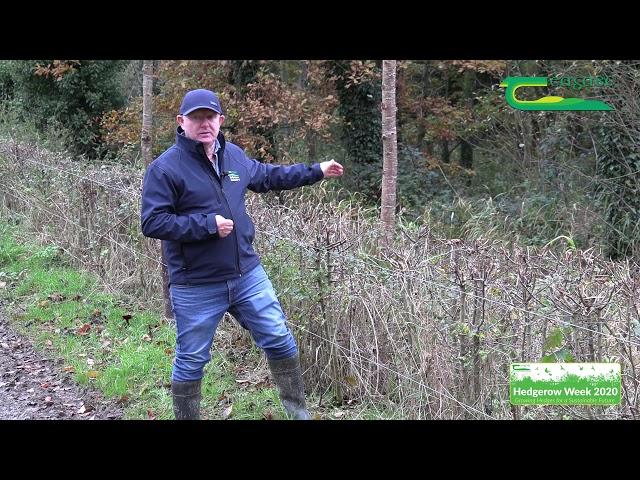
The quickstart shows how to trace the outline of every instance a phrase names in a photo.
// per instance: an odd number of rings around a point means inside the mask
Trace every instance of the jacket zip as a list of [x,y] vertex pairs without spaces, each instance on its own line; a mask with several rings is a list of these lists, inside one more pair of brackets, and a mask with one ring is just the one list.
[[[223,188],[222,179],[216,172],[211,162],[205,154],[204,156],[206,159],[210,169],[213,173],[215,178],[220,184],[220,189],[225,202],[228,208],[229,213],[234,224],[233,234],[235,238],[236,261],[237,271],[240,277],[242,276],[239,260],[239,241],[237,235],[236,223],[233,217],[232,209],[231,209],[227,198]],[[221,169],[221,162],[220,167]]]
[[[242,275],[239,260],[239,242],[237,234],[237,228],[235,228],[236,224],[235,220],[233,220],[233,217],[231,218],[234,222],[234,227],[233,232],[236,242],[235,240],[236,248],[236,261],[238,273],[241,277]],[[221,191],[230,212],[231,212],[231,209],[229,205],[228,200],[225,193],[223,188],[221,184]]]

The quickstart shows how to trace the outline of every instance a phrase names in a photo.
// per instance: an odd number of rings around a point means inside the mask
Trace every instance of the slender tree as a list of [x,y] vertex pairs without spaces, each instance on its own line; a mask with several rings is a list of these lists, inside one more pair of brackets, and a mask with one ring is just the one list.
[[[473,70],[466,70],[462,75],[462,96],[460,100],[461,106],[465,106],[471,110],[473,107],[473,92],[476,82],[476,72]],[[460,165],[465,168],[469,169],[473,169],[473,158],[474,152],[472,142],[471,144],[466,137],[460,139]]]
[[142,156],[145,166],[149,165],[153,159],[152,156],[152,136],[153,114],[153,60],[143,60],[143,116],[142,123],[141,146]]
[[[142,123],[141,146],[142,156],[146,167],[153,161],[152,149],[153,109],[153,60],[143,60],[143,118]],[[162,272],[162,276],[165,318],[173,318],[168,287],[168,273],[164,254],[164,250],[161,246]]]
[[382,92],[382,129],[383,163],[381,218],[384,232],[384,245],[389,246],[392,242],[395,229],[396,192],[397,172],[397,136],[396,117],[397,113],[396,100],[396,60],[384,60],[383,65]]

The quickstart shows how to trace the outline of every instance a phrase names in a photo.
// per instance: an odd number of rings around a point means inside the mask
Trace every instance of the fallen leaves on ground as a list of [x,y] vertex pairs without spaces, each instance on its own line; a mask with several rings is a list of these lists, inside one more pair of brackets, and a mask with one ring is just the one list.
[[223,411],[222,416],[223,419],[228,419],[232,414],[233,404],[229,404]]
[[62,294],[58,292],[56,292],[46,297],[52,302],[60,302],[66,299],[65,295]]
[[89,329],[90,331],[91,325],[88,323],[86,323],[78,329],[76,333],[81,336],[88,335]]
[[77,411],[78,414],[87,414],[95,409],[92,405],[83,403],[83,404]]

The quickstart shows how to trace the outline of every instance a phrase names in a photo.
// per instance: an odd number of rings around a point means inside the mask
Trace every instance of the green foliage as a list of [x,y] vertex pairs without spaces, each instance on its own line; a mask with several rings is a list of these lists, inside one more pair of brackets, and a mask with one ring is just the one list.
[[574,358],[568,346],[562,346],[565,341],[565,334],[570,333],[570,327],[563,328],[557,327],[545,338],[543,346],[543,353],[550,351],[552,352],[543,356],[541,363],[573,362]]
[[[607,244],[613,258],[637,253],[640,204],[638,199],[640,156],[636,145],[634,105],[622,91],[606,101],[616,101],[616,116],[594,112],[517,112],[507,106],[498,83],[505,75],[598,75],[604,67],[609,75],[617,69],[637,77],[638,65],[603,61],[543,61],[429,60],[398,62],[397,92],[398,114],[398,210],[405,218],[418,219],[427,211],[450,236],[499,236],[525,244],[542,246],[562,235],[573,240],[576,249]],[[226,112],[225,135],[260,160],[279,163],[312,162],[334,158],[346,166],[345,176],[328,182],[358,195],[370,206],[379,206],[382,168],[380,62],[353,60],[308,61],[227,60],[221,61],[162,61],[158,66],[154,103],[154,152],[156,156],[175,141],[175,112],[186,89],[211,88],[219,92]],[[12,137],[50,145],[73,144],[75,153],[109,154],[124,145],[113,158],[117,163],[138,161],[141,115],[141,61],[43,61],[0,61],[0,122],[4,131],[13,124]],[[522,93],[528,98],[554,93],[553,89],[543,88]],[[615,125],[623,111],[629,117],[625,124]],[[92,122],[102,114],[102,131]],[[572,95],[576,92],[557,90],[558,94]],[[600,133],[592,125],[601,125]]]
[[253,60],[230,60],[229,63],[228,75],[229,83],[233,84],[237,89],[243,91],[247,85],[255,81],[259,72],[264,66],[264,62]]
[[628,133],[621,129],[607,128],[601,130],[602,153],[598,167],[599,173],[605,181],[598,184],[597,190],[609,227],[606,234],[606,240],[609,250],[609,255],[614,259],[623,257],[640,252],[640,231],[638,219],[640,214],[640,154],[635,146],[638,140],[629,137]]
[[[104,112],[123,105],[125,99],[121,87],[121,75],[128,63],[127,61],[68,61],[64,62],[44,60],[1,61],[0,82],[5,85],[4,89],[11,94],[13,105],[19,115],[20,120],[27,124],[33,124],[38,131],[45,132],[55,129],[63,134],[68,148],[76,154],[95,155],[100,153],[101,142],[99,119]],[[5,86],[11,84],[11,88]]]
[[[102,392],[106,398],[123,405],[125,419],[173,419],[172,401],[169,387],[175,346],[175,329],[155,314],[133,308],[118,297],[103,293],[97,277],[89,273],[76,271],[65,266],[66,261],[57,247],[23,244],[16,238],[24,232],[0,222],[0,296],[2,303],[7,299],[23,313],[16,315],[7,315],[18,332],[31,338],[38,348],[63,361],[64,370],[73,374],[75,382]],[[254,382],[238,381],[240,362],[230,361],[236,350],[223,351],[218,346],[212,353],[212,361],[206,366],[202,384],[202,418],[219,419],[282,419],[286,417],[275,387],[264,382],[264,372],[258,371]],[[286,266],[283,272],[286,280],[296,281],[302,273]],[[254,346],[251,360],[252,370],[262,354]],[[278,244],[285,254],[296,252],[285,244]],[[362,413],[378,418],[382,415],[366,410]],[[297,295],[307,294],[302,290],[293,293]],[[316,403],[310,398],[309,405]],[[265,262],[272,267],[274,262]]]
[[347,155],[348,164],[353,168],[353,174],[357,177],[354,181],[355,186],[364,188],[367,195],[376,199],[380,197],[377,191],[377,181],[372,178],[380,176],[382,156],[381,123],[381,82],[380,78],[381,66],[379,61],[374,65],[361,64],[344,60],[326,61],[327,70],[334,80],[339,101],[338,112],[342,119],[341,136]]
[[574,358],[570,351],[565,347],[543,357],[541,360],[542,363],[551,363],[564,362],[569,363],[574,362]]
[[13,98],[14,94],[14,81],[12,77],[12,72],[10,63],[6,61],[0,61],[0,101],[4,102],[9,100]]
[[[447,204],[451,203],[451,190],[444,181],[440,172],[429,168],[425,160],[417,149],[399,143],[398,147],[397,198],[400,209],[410,216],[414,218],[421,213],[429,202],[435,199]],[[381,180],[377,184],[379,192]]]
[[557,348],[562,344],[564,336],[561,328],[556,328],[546,338],[543,346],[543,350],[546,351]]

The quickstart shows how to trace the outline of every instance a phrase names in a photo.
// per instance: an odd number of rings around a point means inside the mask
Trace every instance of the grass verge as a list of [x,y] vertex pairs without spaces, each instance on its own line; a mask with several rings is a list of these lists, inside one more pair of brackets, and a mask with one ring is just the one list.
[[[43,247],[28,242],[20,229],[0,221],[0,297],[5,305],[4,309],[13,328],[33,341],[36,347],[48,356],[64,359],[64,370],[72,374],[76,382],[99,390],[105,398],[112,399],[123,406],[125,419],[173,419],[170,389],[171,368],[175,345],[174,328],[155,313],[137,310],[112,294],[105,294],[98,277],[72,268],[59,248],[51,245]],[[275,387],[267,382],[266,370],[260,368],[260,352],[254,347],[241,346],[230,356],[218,348],[214,349],[212,361],[206,367],[203,382],[202,419],[245,419],[284,418]],[[238,357],[247,361],[239,364]]]

